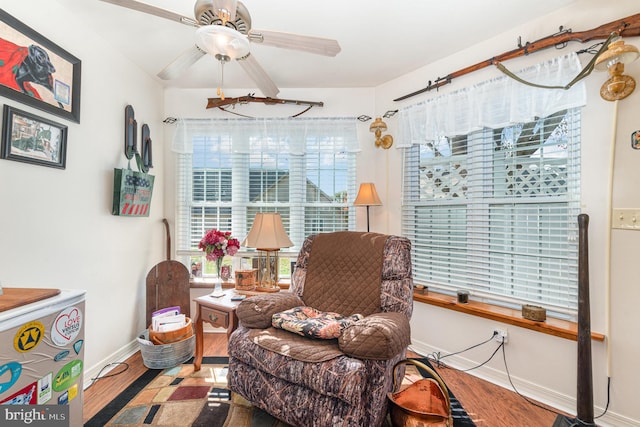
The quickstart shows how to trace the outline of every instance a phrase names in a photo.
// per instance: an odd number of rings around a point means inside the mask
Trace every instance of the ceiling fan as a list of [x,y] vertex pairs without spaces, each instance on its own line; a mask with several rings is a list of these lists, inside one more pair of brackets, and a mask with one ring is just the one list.
[[198,28],[195,32],[195,45],[181,54],[157,74],[161,79],[170,80],[178,77],[207,53],[215,57],[222,65],[231,60],[237,61],[266,97],[276,97],[280,91],[259,63],[250,53],[250,43],[258,43],[270,46],[301,51],[328,56],[335,56],[341,49],[337,41],[332,39],[274,31],[252,29],[251,17],[245,5],[237,0],[197,0],[194,7],[194,19],[135,0],[100,0],[105,2],[167,19]]

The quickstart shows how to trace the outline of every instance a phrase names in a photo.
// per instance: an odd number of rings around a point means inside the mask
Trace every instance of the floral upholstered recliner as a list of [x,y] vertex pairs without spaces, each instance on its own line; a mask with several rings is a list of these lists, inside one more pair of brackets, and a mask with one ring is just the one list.
[[[373,427],[382,425],[387,409],[387,392],[393,388],[393,365],[405,357],[410,340],[409,321],[413,307],[412,292],[411,241],[402,237],[360,232],[335,232],[309,236],[303,244],[292,279],[291,291],[253,296],[241,302],[237,310],[240,326],[230,337],[228,386],[233,391],[280,420],[297,427],[325,427],[346,426]],[[281,325],[292,317],[296,320],[320,322],[320,328],[293,326],[283,330]],[[315,313],[326,313],[326,317],[317,318]],[[404,369],[397,369],[395,375],[403,375]],[[337,319],[340,325],[326,326]]]

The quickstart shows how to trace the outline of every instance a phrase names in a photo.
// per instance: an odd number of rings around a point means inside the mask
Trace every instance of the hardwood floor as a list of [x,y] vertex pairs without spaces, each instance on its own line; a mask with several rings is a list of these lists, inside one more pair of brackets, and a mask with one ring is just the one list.
[[[556,417],[555,414],[530,404],[515,393],[463,372],[441,366],[437,371],[456,396],[478,427],[551,427]],[[124,370],[125,365],[118,366],[107,375],[113,375],[96,381],[84,391],[84,422],[88,420],[122,391],[146,370],[139,352],[126,361],[128,368]],[[225,333],[205,333],[204,346],[204,356],[227,356],[227,339]],[[409,357],[418,357],[415,353]]]

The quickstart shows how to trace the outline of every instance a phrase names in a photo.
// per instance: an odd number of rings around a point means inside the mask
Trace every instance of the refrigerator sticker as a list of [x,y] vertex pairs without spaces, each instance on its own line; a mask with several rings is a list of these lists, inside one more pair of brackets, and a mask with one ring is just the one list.
[[55,377],[53,385],[53,390],[57,392],[63,391],[68,388],[81,373],[83,366],[82,360],[78,359],[70,362],[63,366],[58,372]]
[[76,397],[78,396],[78,385],[77,383],[75,384],[67,390],[68,396],[68,400],[71,401]]
[[78,307],[69,307],[59,313],[54,322],[51,331],[51,338],[54,344],[61,347],[68,344],[77,336],[81,329],[82,325],[82,313]]
[[37,383],[33,382],[22,389],[10,396],[6,399],[0,402],[0,404],[5,405],[32,405],[36,404],[36,392]]
[[63,350],[54,356],[54,361],[57,362],[65,358],[70,352],[69,350]]
[[28,352],[35,348],[40,342],[44,336],[44,325],[38,321],[33,321],[25,324],[19,329],[14,338],[14,348],[19,352]]
[[59,395],[58,398],[58,402],[57,400],[58,405],[68,405],[69,401],[68,393],[66,390],[65,392]]
[[38,389],[37,404],[41,405],[49,401],[52,397],[52,386],[51,388],[52,373],[50,372],[38,381]]
[[80,339],[73,344],[73,349],[78,356],[82,348],[84,340],[82,339]]
[[6,372],[10,372],[11,376],[8,382],[0,383],[0,394],[7,390],[17,381],[21,374],[22,370],[22,366],[17,362],[10,362],[1,366],[0,367],[0,378],[2,378]]

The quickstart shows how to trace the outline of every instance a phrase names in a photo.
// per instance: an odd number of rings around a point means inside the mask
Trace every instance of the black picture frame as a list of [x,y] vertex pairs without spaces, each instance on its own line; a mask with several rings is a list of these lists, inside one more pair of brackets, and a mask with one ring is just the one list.
[[0,8],[0,52],[4,52],[0,58],[0,95],[80,124],[81,61],[59,46],[4,11]]
[[66,169],[66,157],[68,126],[42,118],[30,113],[5,105],[3,109],[2,136],[2,142],[0,158],[10,160],[61,169]]

